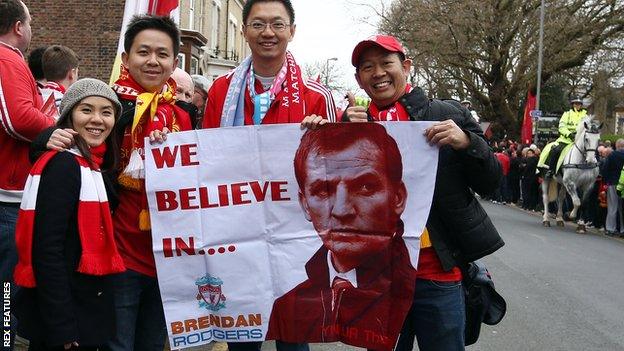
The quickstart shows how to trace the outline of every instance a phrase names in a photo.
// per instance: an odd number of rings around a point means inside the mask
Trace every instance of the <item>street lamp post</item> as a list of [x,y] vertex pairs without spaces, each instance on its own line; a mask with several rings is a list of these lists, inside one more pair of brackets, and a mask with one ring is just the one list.
[[339,59],[336,57],[332,57],[334,58],[328,58],[326,61],[325,73],[326,73],[325,80],[325,84],[326,88],[328,86],[329,70],[329,62],[332,61],[336,61]]
[[[545,7],[544,0],[541,0],[540,11],[540,19],[539,36],[538,61],[537,78],[536,101],[535,110],[540,110],[541,79],[542,68],[543,62],[543,49],[544,27]],[[534,136],[534,143],[537,143],[537,119],[535,119],[534,127],[535,131]]]

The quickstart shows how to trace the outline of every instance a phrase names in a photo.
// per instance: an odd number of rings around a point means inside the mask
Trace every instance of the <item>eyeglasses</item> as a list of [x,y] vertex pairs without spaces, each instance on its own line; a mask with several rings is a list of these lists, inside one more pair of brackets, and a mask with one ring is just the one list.
[[286,23],[282,21],[276,21],[271,23],[267,23],[260,21],[254,21],[250,23],[245,26],[248,27],[257,32],[261,32],[265,31],[267,27],[270,27],[273,32],[283,32],[287,27],[291,25]]

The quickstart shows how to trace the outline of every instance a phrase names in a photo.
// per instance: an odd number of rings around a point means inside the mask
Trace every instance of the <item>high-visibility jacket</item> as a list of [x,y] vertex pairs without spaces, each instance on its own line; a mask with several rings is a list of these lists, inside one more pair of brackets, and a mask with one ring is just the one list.
[[564,113],[560,119],[558,129],[560,136],[557,141],[562,142],[568,144],[574,141],[570,139],[570,134],[576,132],[578,124],[583,118],[587,116],[587,110],[583,109],[577,111],[572,108]]

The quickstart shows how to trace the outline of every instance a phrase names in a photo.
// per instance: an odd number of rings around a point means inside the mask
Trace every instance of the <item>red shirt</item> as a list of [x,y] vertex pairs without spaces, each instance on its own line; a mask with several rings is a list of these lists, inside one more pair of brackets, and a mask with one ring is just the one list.
[[[143,231],[139,229],[139,217],[141,210],[147,207],[147,198],[145,192],[130,189],[120,186],[118,191],[119,199],[119,204],[113,215],[113,221],[115,240],[119,251],[127,268],[148,276],[156,277],[156,270],[152,244],[151,231]],[[120,147],[120,162],[122,170],[128,164],[133,146],[131,132],[131,125],[127,125]],[[174,107],[174,115],[166,127],[173,131],[179,130],[183,131],[190,127],[190,119],[187,113],[178,107]]]
[[421,279],[445,282],[452,282],[461,280],[462,278],[461,270],[457,267],[453,267],[453,269],[447,272],[443,270],[441,263],[433,247],[420,249],[418,264],[416,275],[417,279]]
[[[303,84],[304,117],[314,114],[325,117],[332,123],[336,120],[335,114],[336,108],[330,91],[317,82],[303,80]],[[221,126],[221,116],[228,88],[233,75],[231,73],[220,77],[214,82],[209,91],[202,124],[202,128],[216,128]],[[262,121],[262,124],[291,123],[300,123],[302,120],[289,120],[287,116],[279,116],[278,113],[280,104],[286,94],[283,89],[275,98]],[[245,89],[245,102],[244,107],[245,121],[245,125],[253,125],[254,103],[250,96],[247,86]],[[263,93],[262,85],[258,79],[255,82],[256,93]]]
[[501,164],[503,175],[506,176],[508,175],[510,167],[510,159],[508,155],[504,153],[495,153],[495,155]]
[[156,272],[154,256],[152,249],[152,239],[150,231],[141,231],[138,225],[141,208],[138,204],[141,204],[142,199],[145,195],[140,192],[119,188],[119,204],[113,215],[113,221],[115,240],[118,250],[122,257],[127,268],[151,277],[156,277]]

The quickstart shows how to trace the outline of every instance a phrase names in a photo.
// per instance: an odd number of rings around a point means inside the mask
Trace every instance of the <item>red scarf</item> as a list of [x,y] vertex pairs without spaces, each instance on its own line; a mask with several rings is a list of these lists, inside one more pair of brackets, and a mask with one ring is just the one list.
[[[81,177],[81,183],[80,196],[77,211],[77,224],[82,250],[81,256],[77,269],[80,273],[99,276],[126,271],[122,259],[119,254],[114,241],[112,219],[104,184],[99,168],[107,145],[103,144],[91,149],[93,163],[90,163],[75,150],[67,151],[75,154],[75,158],[80,167]],[[46,165],[57,153],[57,151],[48,151],[38,159],[32,168],[27,180],[16,226],[16,244],[19,255],[19,260],[15,269],[14,278],[17,285],[31,288],[36,286],[35,276],[32,264],[32,256],[33,236],[39,180]]]
[[[397,101],[391,105],[385,108],[380,110],[380,108],[372,101],[369,107],[369,111],[371,115],[375,121],[410,121],[409,115],[403,106]],[[406,94],[410,92],[412,88],[408,83],[405,92]]]
[[[169,78],[158,95],[157,106],[154,116],[150,116],[150,107],[140,116],[135,116],[136,124],[134,120],[132,131],[133,146],[143,148],[144,144],[144,138],[148,136],[153,130],[162,130],[165,126],[171,131],[179,131],[180,128],[175,116],[175,93],[177,86],[173,79]],[[146,91],[129,73],[125,67],[122,67],[119,79],[113,85],[113,89],[122,100],[136,101],[135,109],[142,105],[144,101],[137,101],[137,98]]]
[[47,81],[45,85],[42,87],[45,89],[49,89],[58,91],[63,94],[65,94],[66,90],[64,86],[61,85],[56,82],[52,81]]
[[288,123],[294,121],[301,121],[304,117],[304,93],[302,89],[304,83],[302,78],[301,69],[294,59],[293,55],[287,51],[285,64],[286,68],[286,76],[283,83],[281,91],[277,92],[276,96],[282,96],[276,123]]
[[[175,105],[176,82],[170,77],[160,92],[149,94],[129,73],[126,68],[122,66],[120,77],[113,86],[113,90],[117,93],[120,98],[125,100],[136,101],[134,119],[130,130],[131,142],[124,140],[121,147],[124,155],[128,155],[128,159],[122,158],[121,165],[122,171],[118,178],[119,184],[125,188],[142,193],[141,210],[139,216],[139,229],[144,230],[151,230],[149,216],[147,198],[145,191],[144,168],[144,140],[153,130],[163,130],[166,126],[172,133],[185,129],[181,127],[179,118],[188,118],[188,114],[181,108]],[[140,116],[140,110],[145,110]],[[190,120],[187,127],[190,129]]]

